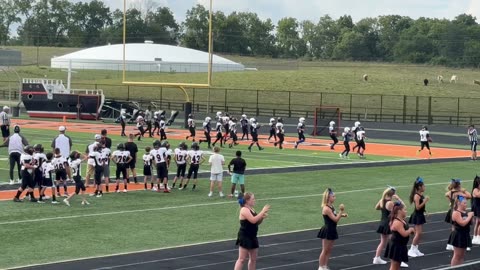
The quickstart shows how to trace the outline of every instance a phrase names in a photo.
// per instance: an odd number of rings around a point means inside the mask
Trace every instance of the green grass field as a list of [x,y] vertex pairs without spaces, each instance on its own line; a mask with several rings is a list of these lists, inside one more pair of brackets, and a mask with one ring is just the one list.
[[[44,204],[0,202],[0,228],[2,232],[0,268],[112,254],[122,252],[128,252],[227,239],[233,239],[237,233],[239,208],[235,201],[218,197],[208,198],[208,182],[206,178],[201,178],[196,192],[175,190],[170,194],[161,194],[148,191],[133,191],[126,194],[107,194],[102,198],[92,198],[89,207],[81,206],[78,197],[72,201],[72,206]],[[244,146],[238,146],[243,151],[249,169],[273,167],[292,167],[292,173],[270,174],[254,174],[247,171],[246,180],[247,191],[256,193],[258,210],[267,203],[272,205],[269,217],[260,227],[260,235],[274,233],[319,228],[323,223],[320,212],[321,196],[326,187],[332,187],[337,193],[337,203],[344,203],[350,215],[348,219],[342,220],[342,224],[377,220],[381,214],[373,208],[387,184],[396,186],[401,197],[406,201],[414,178],[422,175],[427,186],[427,194],[432,198],[427,207],[430,213],[446,210],[448,204],[443,195],[451,177],[463,178],[466,189],[470,189],[471,181],[477,172],[476,163],[462,162],[421,165],[329,170],[310,172],[297,171],[296,167],[316,164],[336,162],[363,162],[356,160],[340,160],[337,153],[287,149],[280,151],[271,147],[261,152],[256,151],[249,153]],[[39,131],[23,128],[22,133],[34,143],[42,143],[47,147],[57,132]],[[74,142],[74,148],[83,150],[94,134],[69,132]],[[224,148],[222,152],[228,161],[237,149]],[[386,160],[393,158],[368,156],[367,162]],[[1,179],[8,179],[4,165],[0,171]],[[153,140],[145,139],[138,145],[141,149]],[[124,139],[112,135],[114,145]],[[5,159],[7,149],[1,148],[0,157]],[[229,187],[226,179],[224,191]],[[201,170],[208,170],[208,166],[204,165]],[[179,141],[170,141],[175,146]],[[25,257],[27,251],[30,255]]]

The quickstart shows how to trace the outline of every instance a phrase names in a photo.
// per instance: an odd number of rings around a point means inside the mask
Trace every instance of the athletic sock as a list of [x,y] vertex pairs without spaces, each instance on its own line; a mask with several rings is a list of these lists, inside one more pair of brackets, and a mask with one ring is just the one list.
[[22,192],[18,190],[17,191],[17,195],[16,193],[15,198],[19,198]]
[[57,193],[61,192],[60,191],[60,186],[58,184],[56,187]]
[[109,184],[106,184],[106,192],[109,192]]
[[117,183],[115,190],[116,191],[120,190],[119,189],[119,185]]
[[194,184],[192,188],[192,190],[195,190],[196,186],[196,184]]
[[172,188],[175,188],[176,183],[173,183],[172,186]]
[[56,195],[54,193],[52,196],[52,201],[56,201]]
[[137,183],[138,181],[137,182],[137,177],[135,175],[134,180],[134,182]]
[[128,188],[127,184],[128,185],[126,182],[124,185],[124,189],[127,190]]
[[144,183],[144,189],[147,189],[147,183]]
[[150,189],[153,189],[154,184],[152,183],[150,183]]

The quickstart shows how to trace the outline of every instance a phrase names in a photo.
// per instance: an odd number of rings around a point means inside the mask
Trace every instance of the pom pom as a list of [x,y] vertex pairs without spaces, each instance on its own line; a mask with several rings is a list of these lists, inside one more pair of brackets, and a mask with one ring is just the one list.
[[344,204],[340,204],[339,206],[339,210],[343,212],[345,209],[345,208]]

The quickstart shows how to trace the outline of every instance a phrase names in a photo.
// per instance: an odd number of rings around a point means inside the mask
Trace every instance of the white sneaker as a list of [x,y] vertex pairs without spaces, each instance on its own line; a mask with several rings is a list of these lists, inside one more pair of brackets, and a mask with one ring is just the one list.
[[409,267],[408,264],[404,263],[406,262],[401,262],[401,265],[399,265],[403,268],[408,268]]
[[208,197],[212,197],[213,196],[213,192],[209,192]]
[[219,192],[219,196],[223,198],[224,197],[226,196],[222,193],[224,192]]
[[380,257],[375,257],[373,260],[373,264],[387,264],[387,261],[384,260]]
[[454,249],[454,247],[452,245],[448,244],[447,243],[446,250],[453,251]]
[[468,247],[466,249],[467,252],[471,251],[471,249],[472,248]]
[[124,188],[123,193],[127,193],[127,189],[125,189]]
[[17,183],[21,183],[21,179],[17,179]]
[[46,194],[43,198],[44,200],[48,200],[52,198],[50,196],[46,196]]
[[412,245],[408,252],[408,256],[411,257],[417,257],[418,255],[416,251],[416,250],[413,245]]
[[156,192],[157,191],[157,187],[154,186],[152,189],[152,191]]
[[421,257],[424,256],[424,253],[420,252],[418,248],[418,246],[415,251],[417,255],[417,257]]
[[58,204],[58,201],[55,200],[50,203],[54,204]]
[[84,205],[88,205],[91,204],[87,201],[82,201],[81,204]]
[[341,154],[339,154],[339,157],[343,159],[345,157]]
[[472,240],[472,244],[479,245],[480,244],[479,237],[480,236],[474,236]]
[[120,193],[120,190],[117,190],[114,192],[119,193]]
[[64,199],[63,202],[68,206],[70,206],[70,204],[68,200],[66,199]]
[[11,185],[15,184],[14,180],[10,180],[9,183]]

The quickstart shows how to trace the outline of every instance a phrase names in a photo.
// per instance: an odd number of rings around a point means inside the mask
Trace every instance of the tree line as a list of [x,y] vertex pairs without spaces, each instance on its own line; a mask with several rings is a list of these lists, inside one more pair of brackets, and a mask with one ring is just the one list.
[[[351,16],[347,15],[334,19],[327,15],[322,17],[316,22],[309,20],[301,21],[291,17],[282,18],[276,25],[269,19],[262,19],[254,12],[234,12],[227,14],[217,10],[213,15],[213,28],[214,52],[220,53],[279,58],[301,58],[307,60],[375,61],[417,63],[463,67],[480,67],[480,27],[475,17],[465,14],[460,14],[452,20],[421,17],[415,20],[406,16],[388,15],[362,19],[354,24]],[[0,0],[0,44],[7,45],[81,47],[89,47],[122,42],[123,26],[123,11],[117,9],[112,11],[100,0],[73,3],[66,0]],[[126,41],[130,43],[151,40],[156,43],[176,45],[208,51],[208,10],[201,5],[197,5],[188,10],[184,22],[177,22],[171,10],[167,7],[151,7],[145,9],[131,7],[126,11],[127,25],[127,34]],[[16,35],[11,35],[9,30],[12,25],[19,25]]]

